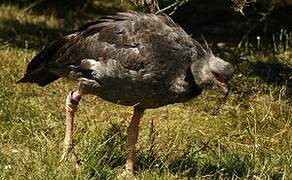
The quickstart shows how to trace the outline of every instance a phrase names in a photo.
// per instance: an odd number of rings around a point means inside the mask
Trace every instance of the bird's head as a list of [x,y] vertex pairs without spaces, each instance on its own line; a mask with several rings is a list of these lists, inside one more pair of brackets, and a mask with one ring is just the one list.
[[222,89],[224,93],[228,93],[228,88],[226,84],[226,82],[231,76],[234,70],[233,66],[229,63],[225,61],[218,57],[216,57],[208,47],[205,49],[201,46],[198,43],[194,50],[195,54],[193,57],[191,66],[191,70],[195,81],[198,86],[204,89],[205,88],[218,88]]

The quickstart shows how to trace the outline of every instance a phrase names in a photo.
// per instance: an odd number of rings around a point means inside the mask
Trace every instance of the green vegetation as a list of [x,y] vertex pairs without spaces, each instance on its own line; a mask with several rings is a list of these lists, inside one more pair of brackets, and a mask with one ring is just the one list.
[[[247,41],[243,42],[240,49],[236,49],[219,45],[215,51],[223,58],[233,63],[236,67],[236,72],[231,82],[231,90],[228,96],[215,91],[205,91],[203,95],[188,103],[171,105],[159,109],[147,110],[141,124],[138,146],[137,179],[276,179],[292,179],[292,112],[291,99],[292,57],[291,46],[292,36],[290,32],[283,30],[274,35],[274,41],[269,45],[253,45]],[[109,1],[105,0],[95,2],[94,6],[83,6],[89,11],[71,12],[64,16],[50,10],[42,11],[33,8],[28,9],[20,4],[0,3],[0,179],[114,179],[118,177],[122,170],[126,157],[126,131],[132,112],[132,108],[111,104],[93,96],[87,96],[81,101],[75,124],[75,144],[76,152],[83,164],[77,169],[72,162],[59,162],[63,145],[65,110],[64,106],[67,93],[75,87],[74,83],[64,80],[59,80],[45,88],[30,84],[18,84],[14,83],[23,75],[26,66],[33,56],[51,41],[71,31],[85,22],[95,19],[107,9],[109,12],[130,8],[119,1]],[[268,47],[261,51],[257,50],[264,47]]]

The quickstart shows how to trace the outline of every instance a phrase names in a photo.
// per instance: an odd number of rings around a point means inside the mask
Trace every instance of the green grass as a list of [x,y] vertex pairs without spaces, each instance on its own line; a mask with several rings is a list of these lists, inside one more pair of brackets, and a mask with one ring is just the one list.
[[[236,73],[231,82],[231,92],[227,97],[215,91],[207,91],[201,96],[185,104],[176,104],[153,110],[147,110],[141,124],[138,146],[137,179],[186,179],[190,178],[199,179],[292,179],[292,134],[291,130],[292,120],[291,89],[288,85],[288,80],[291,76],[291,49],[282,53],[274,54],[248,50],[235,52],[221,51],[220,56],[236,64]],[[132,108],[111,104],[93,96],[87,96],[82,99],[76,116],[74,141],[77,154],[84,164],[77,169],[71,161],[59,163],[62,150],[64,131],[64,104],[67,93],[75,87],[74,83],[63,80],[59,80],[45,88],[30,84],[19,84],[15,83],[23,74],[27,64],[36,53],[49,42],[72,30],[82,23],[96,18],[93,12],[89,12],[78,18],[72,15],[61,18],[49,11],[40,12],[32,10],[23,11],[23,7],[10,4],[1,4],[0,9],[0,141],[0,179],[115,179],[121,173],[126,156],[126,131],[132,112]],[[101,1],[99,6],[114,10],[129,8],[119,5],[114,7],[107,1]]]

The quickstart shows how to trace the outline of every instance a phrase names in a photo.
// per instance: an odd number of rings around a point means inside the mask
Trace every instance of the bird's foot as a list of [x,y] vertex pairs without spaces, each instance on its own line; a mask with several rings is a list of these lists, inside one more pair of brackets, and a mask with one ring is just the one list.
[[78,157],[74,150],[74,146],[72,145],[68,145],[70,146],[65,146],[64,149],[63,154],[62,154],[60,162],[69,161],[73,162],[75,163],[75,167],[78,168],[82,165],[81,159],[79,158]]
[[75,154],[73,151],[74,146],[73,145],[73,144],[66,145],[65,143],[64,147],[62,157],[61,155],[61,160],[59,161],[64,161],[69,159],[70,157],[71,156]]
[[133,164],[134,165],[132,161],[128,160],[127,161],[125,165],[125,167],[121,175],[121,177],[134,177],[135,173],[134,172]]
[[121,175],[121,177],[134,177],[134,172],[125,170],[124,169]]

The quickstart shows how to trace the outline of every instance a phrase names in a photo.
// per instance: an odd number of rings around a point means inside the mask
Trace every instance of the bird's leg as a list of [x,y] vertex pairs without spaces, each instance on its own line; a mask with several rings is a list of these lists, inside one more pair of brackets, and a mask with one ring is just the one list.
[[135,107],[134,109],[134,113],[131,120],[130,124],[128,128],[128,157],[125,165],[125,169],[123,173],[124,176],[133,176],[134,174],[134,166],[136,158],[136,151],[135,146],[137,141],[139,126],[141,117],[143,116],[144,110],[144,109],[139,108]]
[[68,159],[68,155],[73,149],[73,142],[72,138],[73,134],[73,127],[74,115],[77,109],[78,104],[81,98],[81,93],[78,91],[74,91],[70,92],[66,99],[66,125],[64,143],[64,149],[63,154],[61,158],[61,161],[66,159],[67,157]]

